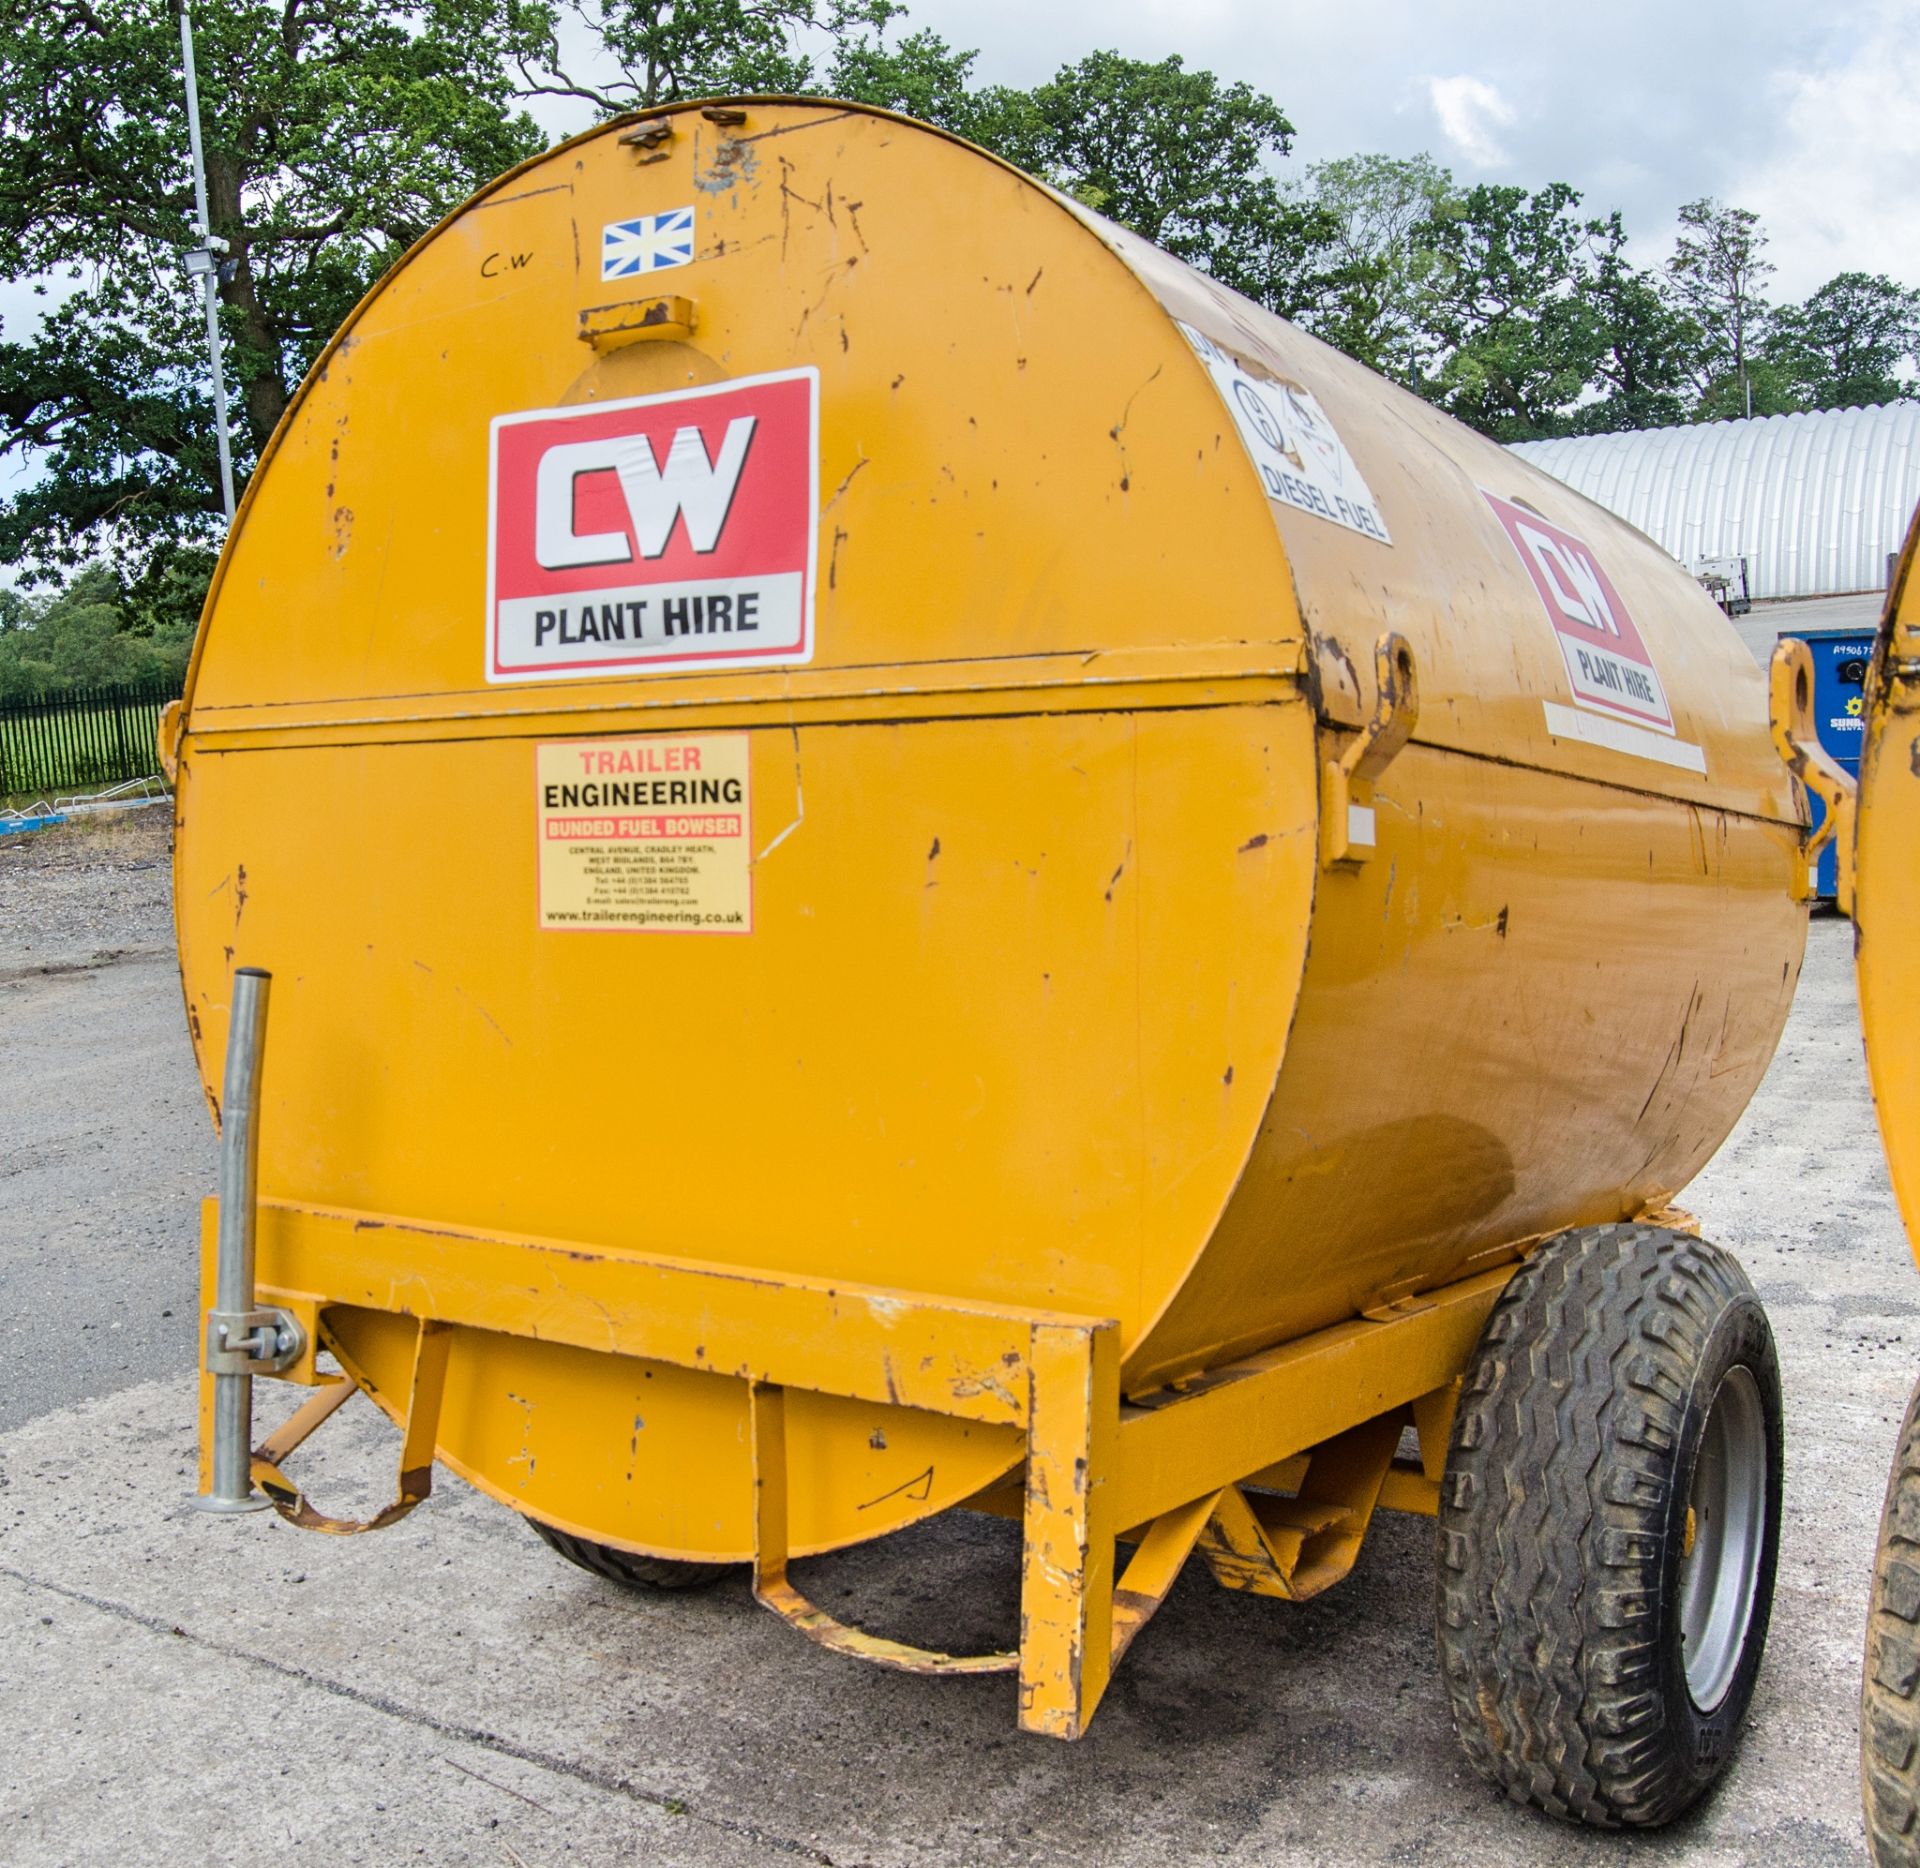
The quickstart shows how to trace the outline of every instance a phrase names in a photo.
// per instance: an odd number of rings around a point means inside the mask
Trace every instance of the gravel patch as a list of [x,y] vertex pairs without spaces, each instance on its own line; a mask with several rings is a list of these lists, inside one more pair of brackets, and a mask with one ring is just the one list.
[[172,945],[171,863],[172,812],[158,805],[94,817],[0,839],[0,971],[93,961],[97,955]]

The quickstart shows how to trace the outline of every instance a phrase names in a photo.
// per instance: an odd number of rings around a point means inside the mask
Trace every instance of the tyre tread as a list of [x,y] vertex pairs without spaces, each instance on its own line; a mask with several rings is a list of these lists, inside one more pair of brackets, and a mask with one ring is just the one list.
[[1913,1868],[1920,1860],[1920,1388],[1917,1384],[1905,1414],[1886,1493],[1869,1607],[1861,1712],[1862,1784],[1868,1851],[1876,1868]]
[[576,1566],[625,1587],[647,1590],[674,1590],[700,1587],[723,1576],[735,1565],[655,1558],[633,1553],[564,1532],[538,1519],[526,1520],[536,1536]]
[[[1676,1764],[1662,1682],[1660,1581],[1672,1506],[1669,1457],[1682,1438],[1694,1371],[1719,1315],[1753,1293],[1737,1261],[1714,1245],[1661,1228],[1622,1222],[1562,1235],[1539,1248],[1514,1275],[1490,1319],[1463,1384],[1439,1514],[1438,1646],[1456,1730],[1471,1764],[1514,1797],[1559,1817],[1607,1827],[1664,1823],[1697,1798],[1705,1784]],[[1765,1638],[1766,1591],[1755,1603],[1757,1635]]]

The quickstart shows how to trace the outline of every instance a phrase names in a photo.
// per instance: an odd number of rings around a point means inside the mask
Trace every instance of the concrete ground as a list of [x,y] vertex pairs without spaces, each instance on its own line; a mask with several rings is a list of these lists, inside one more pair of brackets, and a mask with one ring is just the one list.
[[[1798,1002],[1776,1065],[1740,1128],[1684,1199],[1755,1277],[1779,1335],[1788,1400],[1787,1513],[1771,1644],[1739,1760],[1706,1808],[1657,1837],[1584,1834],[1510,1805],[1471,1776],[1454,1747],[1432,1653],[1430,1525],[1388,1517],[1347,1583],[1306,1606],[1227,1595],[1191,1573],[1127,1657],[1089,1738],[1073,1748],[1019,1736],[1005,1679],[937,1682],[878,1673],[814,1649],[754,1606],[737,1580],[685,1597],[636,1597],[566,1566],[503,1510],[444,1477],[430,1504],[387,1534],[347,1541],[305,1535],[267,1515],[213,1520],[191,1510],[194,1212],[214,1157],[183,1034],[165,924],[164,825],[148,824],[0,855],[0,1864],[172,1864],[260,1852],[326,1863],[838,1865],[1416,1864],[1852,1863],[1861,1858],[1854,1714],[1866,1588],[1885,1467],[1920,1351],[1920,1289],[1887,1184],[1864,1077],[1845,924],[1816,919]],[[1014,1631],[1011,1527],[960,1518],[803,1568],[802,1581],[829,1604],[906,1638],[1005,1643]],[[392,1436],[356,1402],[301,1467],[331,1509],[366,1509],[391,1474]]]
[[1780,634],[1800,631],[1848,629],[1870,636],[1876,631],[1885,600],[1884,590],[1822,598],[1762,603],[1733,623],[1736,630],[1761,665],[1765,665]]

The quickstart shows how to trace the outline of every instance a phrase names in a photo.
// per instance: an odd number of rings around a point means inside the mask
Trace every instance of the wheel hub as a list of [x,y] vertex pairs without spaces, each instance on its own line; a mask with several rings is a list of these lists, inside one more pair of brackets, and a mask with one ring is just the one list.
[[1682,1652],[1689,1695],[1700,1712],[1710,1713],[1725,1699],[1742,1655],[1755,1604],[1757,1581],[1767,1526],[1769,1451],[1758,1385],[1750,1371],[1739,1365],[1729,1370],[1715,1395],[1696,1459],[1688,1505],[1679,1592]]

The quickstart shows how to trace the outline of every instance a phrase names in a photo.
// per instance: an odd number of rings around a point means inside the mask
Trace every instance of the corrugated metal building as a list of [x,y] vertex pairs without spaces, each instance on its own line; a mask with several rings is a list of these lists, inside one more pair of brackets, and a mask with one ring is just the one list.
[[1885,588],[1888,553],[1898,550],[1920,496],[1920,401],[1520,444],[1512,450],[1640,528],[1691,568],[1705,558],[1746,557],[1750,594],[1761,599],[1797,598]]

